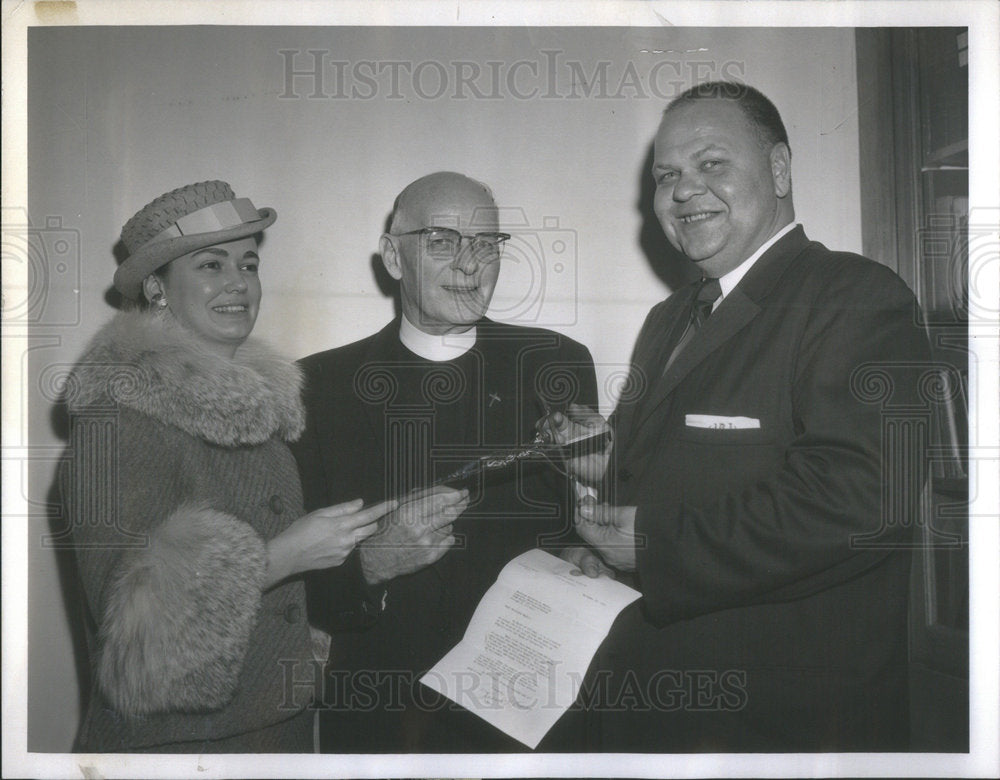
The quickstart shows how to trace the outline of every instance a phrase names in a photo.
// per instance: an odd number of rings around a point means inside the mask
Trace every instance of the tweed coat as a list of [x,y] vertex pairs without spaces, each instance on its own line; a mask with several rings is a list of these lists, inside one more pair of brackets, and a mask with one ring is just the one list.
[[88,752],[124,751],[187,743],[199,752],[212,751],[211,740],[226,738],[226,750],[255,751],[254,733],[294,717],[309,703],[310,644],[302,580],[290,579],[261,594],[266,572],[266,543],[302,514],[301,491],[295,464],[285,442],[300,435],[304,422],[298,369],[258,343],[247,341],[231,361],[205,352],[185,330],[153,312],[121,313],[98,334],[66,384],[72,436],[60,473],[63,507],[72,535],[89,612],[92,688],[77,747]]

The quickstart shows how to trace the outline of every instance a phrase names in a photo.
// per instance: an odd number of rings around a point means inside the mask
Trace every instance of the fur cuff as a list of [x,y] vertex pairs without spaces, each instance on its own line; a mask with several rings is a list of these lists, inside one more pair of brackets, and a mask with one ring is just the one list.
[[169,711],[203,711],[221,708],[233,697],[251,633],[256,621],[266,569],[266,545],[250,526],[229,515],[200,505],[184,504],[150,533],[148,548],[124,558],[108,589],[101,629],[102,651],[98,672],[100,687],[114,709],[129,717]]

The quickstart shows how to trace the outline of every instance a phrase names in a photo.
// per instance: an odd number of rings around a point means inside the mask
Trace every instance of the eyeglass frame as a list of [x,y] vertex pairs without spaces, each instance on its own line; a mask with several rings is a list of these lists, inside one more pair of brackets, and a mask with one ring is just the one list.
[[[474,241],[481,236],[498,237],[496,248],[496,257],[482,262],[490,263],[499,261],[502,253],[504,243],[512,238],[511,234],[499,231],[491,232],[482,232],[470,235],[464,234],[453,228],[441,226],[426,226],[418,229],[399,233],[389,233],[390,236],[399,237],[413,235],[427,235],[431,232],[438,231],[459,235],[458,248],[448,256],[453,260],[461,254],[463,239]],[[474,250],[475,245],[470,243]]]

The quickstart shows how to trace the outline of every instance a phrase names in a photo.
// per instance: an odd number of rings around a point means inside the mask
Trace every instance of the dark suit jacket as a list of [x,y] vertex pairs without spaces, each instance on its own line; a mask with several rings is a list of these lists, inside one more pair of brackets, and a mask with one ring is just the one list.
[[[593,666],[594,678],[612,683],[590,718],[591,735],[606,750],[905,750],[907,737],[906,624],[910,535],[923,476],[923,452],[929,404],[919,393],[930,355],[922,329],[915,326],[915,299],[900,279],[885,267],[856,255],[828,251],[796,227],[761,257],[662,376],[664,336],[689,303],[694,287],[683,289],[651,310],[636,344],[631,383],[613,418],[616,435],[609,502],[637,506],[637,585],[644,598],[621,615]],[[760,427],[699,427],[694,415],[752,418]]]
[[[457,361],[437,365],[416,357],[399,344],[397,320],[370,338],[302,360],[306,373],[307,431],[293,450],[299,463],[307,510],[359,497],[372,502],[401,493],[484,453],[531,442],[536,421],[546,413],[541,401],[581,403],[596,407],[596,381],[590,351],[573,340],[551,331],[483,321],[479,325],[476,347]],[[324,730],[324,749],[340,752],[517,750],[518,744],[467,712],[454,713],[415,681],[460,640],[477,603],[509,559],[537,545],[557,553],[572,529],[572,486],[551,467],[538,463],[524,466],[516,475],[503,475],[474,484],[471,507],[453,525],[458,544],[433,566],[389,581],[385,612],[376,617],[381,589],[364,597],[356,554],[342,566],[314,578],[309,589],[311,621],[334,633]],[[420,462],[400,464],[399,451],[426,436],[437,444],[442,430],[465,447],[440,453],[446,462],[435,470]],[[459,364],[466,368],[461,378],[451,372]]]

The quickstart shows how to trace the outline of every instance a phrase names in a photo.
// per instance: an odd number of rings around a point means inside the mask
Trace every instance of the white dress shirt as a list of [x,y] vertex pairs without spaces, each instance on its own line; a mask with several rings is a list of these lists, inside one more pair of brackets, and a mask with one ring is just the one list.
[[782,237],[792,230],[798,223],[790,222],[778,231],[755,251],[750,257],[735,268],[719,278],[721,293],[720,297],[715,301],[712,311],[714,312],[723,299],[731,292],[761,256]]

